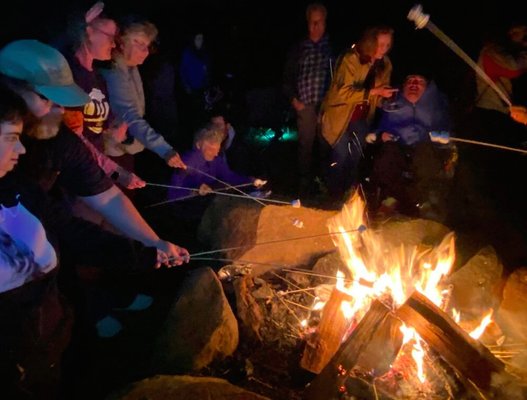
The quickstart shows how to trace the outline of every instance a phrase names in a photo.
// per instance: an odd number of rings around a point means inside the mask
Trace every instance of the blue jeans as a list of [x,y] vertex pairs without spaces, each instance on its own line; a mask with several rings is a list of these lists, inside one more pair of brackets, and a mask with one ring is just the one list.
[[363,149],[368,126],[365,120],[351,122],[346,131],[332,149],[331,155],[331,159],[327,174],[328,188],[331,196],[336,197],[340,197],[351,187],[359,183],[359,178],[358,168],[361,160],[364,156]]

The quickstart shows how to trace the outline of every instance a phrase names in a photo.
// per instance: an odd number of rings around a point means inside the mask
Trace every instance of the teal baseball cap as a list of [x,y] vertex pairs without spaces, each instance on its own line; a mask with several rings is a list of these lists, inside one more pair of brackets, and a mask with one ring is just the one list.
[[66,59],[59,51],[52,47],[36,40],[17,40],[8,44],[0,50],[0,72],[8,77],[15,78],[26,82],[37,92],[60,106],[70,107],[82,106],[90,101],[89,97],[74,81],[70,67]]

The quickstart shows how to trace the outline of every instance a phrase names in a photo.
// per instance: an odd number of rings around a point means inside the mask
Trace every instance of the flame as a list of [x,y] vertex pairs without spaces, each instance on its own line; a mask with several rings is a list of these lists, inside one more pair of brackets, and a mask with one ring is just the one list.
[[326,303],[325,301],[315,300],[315,302],[312,309],[315,311],[323,309]]
[[370,306],[372,299],[387,295],[396,306],[403,304],[413,291],[417,290],[424,294],[437,305],[441,305],[444,295],[437,287],[441,280],[449,271],[454,261],[455,251],[453,234],[447,235],[435,250],[426,254],[419,253],[416,247],[410,248],[402,246],[396,247],[386,242],[381,235],[370,230],[361,231],[357,228],[365,225],[364,213],[365,204],[361,197],[356,192],[340,213],[328,221],[329,232],[337,232],[331,236],[334,243],[339,249],[342,258],[348,269],[347,273],[352,277],[345,282],[345,274],[339,270],[337,277],[337,289],[346,293],[353,298],[352,302],[346,306],[346,317],[353,318],[360,320]]
[[492,321],[493,309],[491,309],[484,317],[481,322],[479,326],[471,332],[469,334],[472,338],[477,339],[479,339],[484,332],[486,328]]
[[[423,252],[415,246],[395,246],[384,239],[381,234],[369,229],[363,230],[357,228],[365,225],[364,213],[365,203],[356,191],[350,202],[346,203],[340,213],[327,222],[334,244],[338,247],[342,259],[347,267],[347,271],[338,271],[336,288],[348,294],[352,300],[341,303],[341,309],[347,319],[358,323],[370,307],[371,301],[376,298],[386,299],[395,307],[402,305],[415,290],[421,292],[439,307],[444,306],[448,291],[440,290],[439,285],[443,277],[448,274],[454,262],[455,255],[454,234],[447,234],[437,248]],[[422,339],[413,328],[401,328],[405,338],[403,343],[413,342],[412,354],[417,366],[417,374],[420,381],[425,382],[423,363],[425,350],[422,345]]]
[[461,312],[456,310],[454,307],[452,310],[452,317],[457,324],[459,324],[461,319]]
[[413,340],[413,346],[411,354],[416,364],[417,372],[417,376],[421,383],[424,383],[426,380],[426,376],[424,372],[424,359],[425,351],[422,345],[422,339],[418,333],[412,327],[408,327],[403,323],[400,328],[400,329],[403,334],[403,345],[408,344]]

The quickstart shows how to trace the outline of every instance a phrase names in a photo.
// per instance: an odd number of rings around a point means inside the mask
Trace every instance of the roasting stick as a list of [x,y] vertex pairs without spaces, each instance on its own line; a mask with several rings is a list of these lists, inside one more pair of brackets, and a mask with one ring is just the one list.
[[508,96],[495,83],[476,62],[475,62],[451,39],[434,24],[430,19],[430,15],[423,13],[421,5],[415,5],[409,12],[407,18],[415,23],[417,29],[421,29],[425,27],[431,32],[459,56],[488,84],[510,108],[512,104]]
[[[156,203],[144,207],[146,208],[150,208],[179,201],[181,201],[196,197],[198,197],[198,193],[192,193],[192,194],[174,199],[171,199]],[[148,186],[159,187],[172,188],[176,188],[175,186],[163,184],[153,183],[147,182],[146,185]],[[238,185],[233,187],[239,188],[253,185],[251,182],[246,184]],[[218,189],[214,192],[219,192],[232,189],[225,186],[225,188]],[[187,188],[183,188],[190,191],[198,192],[200,189],[192,188]]]
[[251,196],[250,195],[231,185],[221,180],[216,177],[198,169],[187,165],[187,169],[190,169],[195,171],[220,183],[238,192],[245,197],[249,198],[262,205],[264,206],[267,205],[255,197]]
[[225,252],[227,251],[236,250],[255,247],[256,246],[272,244],[285,242],[297,240],[310,239],[320,237],[329,236],[337,234],[344,234],[354,232],[362,232],[366,229],[362,224],[359,228],[342,231],[334,232],[329,232],[325,233],[306,236],[301,236],[292,238],[284,239],[280,239],[248,245],[229,247],[231,248],[226,248],[207,251],[196,253],[191,254],[190,257],[193,258],[193,257],[206,255]]
[[[221,261],[231,263],[248,264],[252,264],[270,266],[282,268],[282,271],[289,272],[293,272],[306,275],[319,277],[337,280],[338,278],[336,276],[320,274],[312,273],[308,271],[300,269],[290,268],[283,268],[283,265],[273,264],[272,263],[256,262],[245,260],[239,260],[224,258],[202,257],[197,257],[192,260],[203,261]],[[349,283],[356,282],[352,279],[348,279],[344,278],[343,280],[345,283]],[[314,290],[316,287],[310,287],[308,288],[302,289],[302,291]],[[284,295],[295,292],[297,291],[289,291],[284,293]]]
[[[222,190],[229,190],[235,188],[252,185],[252,183],[248,184],[240,185],[237,186],[229,187],[217,190],[212,190],[208,193],[238,198],[245,198],[256,199],[250,196],[228,193],[223,192]],[[152,204],[145,207],[146,208],[150,208],[155,207],[161,205],[184,200],[191,198],[197,197],[196,194],[186,196],[175,199],[172,199]],[[161,184],[151,183],[147,183],[147,185],[151,186],[171,188],[178,189],[186,190],[194,192],[199,192],[199,188],[193,188],[180,186]],[[296,200],[289,202],[279,200],[262,198],[261,201],[271,203],[286,205],[290,205],[294,207],[299,202]]]
[[450,140],[462,143],[465,143],[478,145],[486,147],[495,148],[510,151],[517,152],[523,154],[527,154],[527,150],[500,145],[484,142],[454,137],[450,137]]

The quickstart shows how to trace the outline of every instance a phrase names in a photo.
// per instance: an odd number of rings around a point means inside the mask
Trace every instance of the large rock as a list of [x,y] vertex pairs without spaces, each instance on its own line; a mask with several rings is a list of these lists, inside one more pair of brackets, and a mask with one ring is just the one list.
[[499,304],[499,290],[503,271],[503,267],[494,249],[490,246],[482,249],[475,255],[460,269],[455,272],[447,279],[446,284],[452,285],[452,295],[450,304],[463,314],[469,314],[469,316],[480,317],[487,312],[491,308],[496,309]]
[[106,400],[166,400],[170,399],[187,400],[269,400],[267,397],[261,396],[233,385],[223,379],[207,377],[175,376],[158,375],[135,383],[109,396]]
[[[201,220],[198,230],[198,237],[200,241],[208,245],[213,249],[222,249],[241,246],[250,246],[255,243],[258,221],[262,206],[251,200],[247,199],[229,198],[218,196],[206,210]],[[225,251],[224,257],[231,259],[235,259],[244,252],[244,249],[234,249]]]
[[237,347],[239,338],[237,321],[223,291],[222,286],[215,273],[209,268],[204,268],[194,271],[183,283],[179,297],[173,305],[156,343],[153,359],[153,365],[154,371],[177,373],[201,369],[214,360],[221,359],[233,354]]
[[435,246],[439,244],[446,234],[450,232],[450,229],[440,223],[431,220],[423,219],[404,219],[400,220],[391,220],[383,224],[379,228],[381,234],[384,241],[395,247],[402,245],[412,246],[425,245]]
[[338,251],[334,251],[318,259],[312,270],[315,275],[311,276],[311,281],[309,286],[317,286],[323,284],[335,284],[336,282],[334,278],[337,274],[338,271],[347,271],[347,267],[342,260]]
[[[269,205],[263,208],[256,203],[245,200],[237,201],[230,199],[216,199],[206,212],[199,227],[199,238],[215,249],[248,246],[241,249],[234,249],[225,251],[226,258],[254,263],[253,274],[259,275],[271,269],[281,266],[292,266],[309,265],[312,260],[335,249],[328,232],[327,219],[337,212],[302,207],[282,206]],[[257,243],[269,243],[262,245],[254,245]]]
[[503,298],[498,312],[497,319],[500,326],[508,338],[527,343],[527,268],[524,267],[517,270],[509,276],[505,284],[503,292]]
[[336,249],[328,233],[327,220],[335,214],[335,212],[301,207],[295,208],[288,206],[267,206],[262,210],[258,222],[256,243],[269,243],[252,247],[239,256],[238,259],[254,263],[253,274],[259,275],[278,266],[301,266],[310,265],[314,259]]

